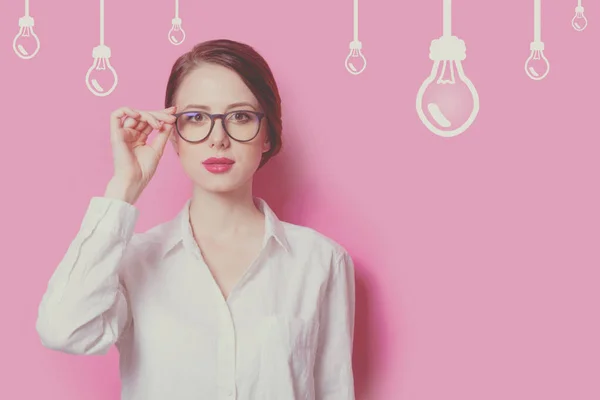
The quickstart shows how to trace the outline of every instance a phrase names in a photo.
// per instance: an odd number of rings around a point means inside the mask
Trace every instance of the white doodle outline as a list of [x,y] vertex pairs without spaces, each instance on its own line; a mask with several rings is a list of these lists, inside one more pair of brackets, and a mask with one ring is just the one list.
[[[94,60],[93,64],[88,70],[86,74],[86,84],[89,90],[95,95],[99,97],[107,96],[114,91],[118,83],[118,76],[115,70],[110,63],[111,51],[110,47],[106,46],[104,43],[104,0],[100,0],[100,44],[93,48],[92,56]],[[114,78],[114,82],[111,88],[105,91],[94,78],[90,83],[90,76],[93,70],[106,70],[107,68],[110,70]]]
[[[176,45],[181,45],[185,40],[186,34],[182,27],[182,21],[179,15],[179,0],[175,0],[175,16],[172,20],[172,26],[168,34],[168,39],[171,44]],[[183,37],[181,41],[177,41],[173,36],[173,31],[181,31]]]
[[[530,55],[525,63],[525,72],[532,80],[539,81],[544,79],[550,73],[550,64],[544,53],[545,45],[542,40],[541,31],[542,24],[541,21],[541,0],[534,0],[534,40],[530,44]],[[529,65],[533,60],[544,60],[546,67],[545,73],[540,75],[534,68]]]
[[[457,37],[452,35],[451,4],[451,0],[443,0],[443,35],[439,38],[432,41],[430,47],[430,52],[429,57],[434,63],[430,75],[423,82],[418,91],[416,101],[416,107],[418,115],[423,124],[434,134],[444,137],[454,137],[466,131],[472,124],[478,115],[480,104],[478,92],[470,79],[466,77],[463,69],[462,62],[466,57],[466,47],[465,42]],[[442,74],[435,84],[455,84],[455,78],[454,71],[451,69],[451,81],[442,80],[447,63],[456,63],[456,70],[460,79],[469,89],[473,98],[473,108],[468,118],[461,126],[449,131],[440,129],[431,123],[425,114],[423,107],[423,97],[429,86],[435,79],[438,73],[441,62],[442,64]],[[427,108],[441,126],[450,127],[451,123],[441,112],[436,104],[428,104]]]
[[[29,0],[25,0],[25,11],[24,16],[19,18],[19,30],[18,34],[14,37],[13,42],[13,49],[17,56],[23,59],[27,60],[32,58],[36,56],[40,49],[40,42],[39,37],[35,33],[33,29],[35,25],[34,18],[30,15],[30,11]],[[27,54],[27,52],[22,45],[17,43],[21,37],[28,37],[31,36],[35,39],[37,45],[35,51],[31,54]]]
[[[354,0],[353,15],[354,13],[353,24],[353,41],[350,42],[349,47],[350,51],[348,55],[345,60],[345,64],[347,71],[354,75],[357,75],[363,72],[366,68],[367,61],[365,57],[362,53],[362,44],[359,39],[358,32],[358,0]],[[359,70],[355,68],[351,61],[352,58],[358,58],[362,59],[362,68]]]
[[[588,24],[588,21],[584,14],[584,8],[582,5],[582,0],[578,0],[578,4],[576,8],[575,9],[575,15],[572,20],[571,23],[574,29],[579,32],[584,31]],[[584,24],[583,26],[579,26],[577,22],[578,19],[583,19]]]

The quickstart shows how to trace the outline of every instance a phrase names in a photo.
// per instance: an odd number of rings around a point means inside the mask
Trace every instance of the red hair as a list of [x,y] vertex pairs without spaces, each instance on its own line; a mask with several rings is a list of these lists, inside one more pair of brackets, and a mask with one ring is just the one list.
[[172,68],[167,85],[165,99],[165,108],[171,107],[177,90],[184,78],[200,64],[204,62],[216,64],[226,67],[236,72],[245,83],[257,99],[266,116],[267,128],[267,133],[271,149],[263,154],[259,169],[271,158],[279,152],[282,146],[282,133],[281,100],[276,82],[270,68],[264,58],[250,46],[239,42],[225,39],[219,39],[202,42],[196,45],[188,52],[178,58]]

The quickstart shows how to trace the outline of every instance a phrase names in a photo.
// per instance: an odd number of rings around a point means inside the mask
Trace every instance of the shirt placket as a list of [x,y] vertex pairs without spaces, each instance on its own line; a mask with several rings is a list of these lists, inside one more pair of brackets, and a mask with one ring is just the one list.
[[220,305],[219,318],[218,351],[217,376],[218,382],[219,399],[228,400],[234,400],[236,397],[235,372],[235,356],[236,352],[235,331],[232,317],[229,308],[225,302]]

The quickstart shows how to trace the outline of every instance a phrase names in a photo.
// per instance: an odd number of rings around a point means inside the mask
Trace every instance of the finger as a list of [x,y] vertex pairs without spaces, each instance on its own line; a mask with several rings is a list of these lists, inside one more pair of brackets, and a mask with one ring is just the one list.
[[141,114],[140,120],[148,123],[155,129],[160,129],[160,125],[159,121],[154,115],[147,111],[143,111],[139,113]]
[[143,135],[147,136],[152,132],[153,128],[152,126],[146,123],[144,123],[145,125],[141,130],[140,127],[138,127],[139,131],[140,129]]
[[123,141],[126,143],[134,143],[140,140],[140,137],[144,137],[143,136],[139,130],[135,129],[127,128],[123,128],[123,133],[124,131],[123,137]]
[[121,107],[111,113],[110,122],[111,132],[116,132],[122,125],[122,118],[126,116],[133,118],[140,118],[140,113],[128,107]]
[[171,106],[171,107],[163,109],[162,111],[168,114],[174,114],[176,112],[177,108],[176,106]]
[[173,124],[164,124],[150,145],[156,152],[160,157],[163,154],[165,146],[168,141],[170,135],[171,135],[173,128]]
[[[143,133],[148,127],[149,125],[149,123],[145,121],[139,121],[136,125],[134,129],[135,129]],[[150,128],[151,129],[152,129],[151,125]]]
[[111,116],[115,119],[118,119],[123,117],[124,116],[129,116],[133,118],[137,118],[140,116],[140,112],[129,107],[122,107],[112,112]]
[[176,117],[172,115],[167,112],[161,111],[150,111],[148,112],[156,118],[156,119],[165,123],[171,123],[171,124],[175,121]]
[[124,120],[122,126],[123,124],[123,128],[130,129],[138,129],[138,127],[142,121],[141,121],[138,119],[127,116]]
[[154,129],[149,123],[141,121],[136,128],[136,129],[139,133],[139,135],[135,144],[136,146],[139,145],[145,145],[148,138],[148,137]]
[[[125,127],[120,127],[115,131],[111,131],[111,143],[115,146],[119,147],[123,146],[127,147],[132,144],[136,142],[141,134],[139,131],[133,128]],[[128,119],[132,120],[131,118],[127,117]]]

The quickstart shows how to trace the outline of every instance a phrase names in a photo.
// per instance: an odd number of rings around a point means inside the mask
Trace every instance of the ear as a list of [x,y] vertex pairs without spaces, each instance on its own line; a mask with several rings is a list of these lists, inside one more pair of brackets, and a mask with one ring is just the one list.
[[265,141],[264,143],[263,141],[262,152],[264,153],[268,152],[271,148],[271,145],[269,140],[268,137]]

